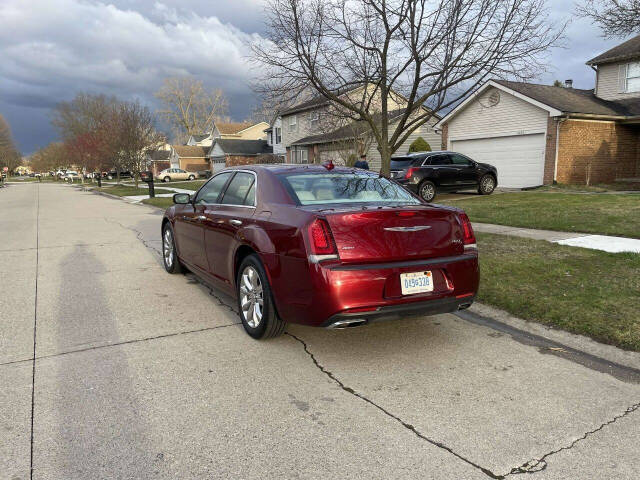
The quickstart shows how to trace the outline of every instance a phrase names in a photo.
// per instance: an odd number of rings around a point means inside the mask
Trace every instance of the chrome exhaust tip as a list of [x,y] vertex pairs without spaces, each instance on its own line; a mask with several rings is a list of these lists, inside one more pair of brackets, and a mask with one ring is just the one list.
[[364,325],[368,322],[366,319],[360,318],[355,318],[353,319],[346,319],[337,321],[326,328],[331,329],[343,329],[356,327]]

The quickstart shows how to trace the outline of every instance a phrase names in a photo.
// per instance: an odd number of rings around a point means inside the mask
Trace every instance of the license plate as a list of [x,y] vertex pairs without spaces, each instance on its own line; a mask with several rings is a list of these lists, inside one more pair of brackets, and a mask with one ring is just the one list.
[[433,279],[431,271],[424,271],[420,272],[416,272],[404,273],[400,275],[401,289],[403,295],[407,295],[419,293],[429,292],[433,291]]

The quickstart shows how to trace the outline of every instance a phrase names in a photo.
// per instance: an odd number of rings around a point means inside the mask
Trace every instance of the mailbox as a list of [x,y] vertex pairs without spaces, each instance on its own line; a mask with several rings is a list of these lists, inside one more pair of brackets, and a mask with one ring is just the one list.
[[144,171],[140,173],[141,180],[148,183],[151,182],[153,182],[153,173],[150,171]]

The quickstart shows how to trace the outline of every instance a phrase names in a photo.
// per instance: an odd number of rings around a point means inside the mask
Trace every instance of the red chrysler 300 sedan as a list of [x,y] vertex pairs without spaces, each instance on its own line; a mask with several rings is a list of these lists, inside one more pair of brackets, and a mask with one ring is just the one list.
[[470,306],[478,290],[479,274],[476,240],[469,220],[461,210],[425,203],[392,181],[371,172],[352,168],[315,165],[253,165],[245,167],[224,169],[209,179],[195,195],[175,194],[173,206],[167,210],[162,223],[163,257],[166,270],[175,274],[184,266],[207,282],[237,297],[240,317],[248,334],[256,338],[271,337],[282,333],[287,322],[334,328],[361,325],[380,318],[451,312]]

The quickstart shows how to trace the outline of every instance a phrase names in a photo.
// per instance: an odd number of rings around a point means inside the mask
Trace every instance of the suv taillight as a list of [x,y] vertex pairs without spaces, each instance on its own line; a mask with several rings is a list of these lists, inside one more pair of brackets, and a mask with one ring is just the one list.
[[404,178],[406,179],[410,179],[415,171],[419,169],[415,167],[410,167],[407,171]]
[[329,224],[325,219],[317,218],[310,225],[308,229],[310,252],[309,259],[314,263],[324,260],[334,259],[338,258],[337,250]]
[[468,217],[465,213],[460,213],[459,217],[463,231],[463,242],[465,250],[473,249],[477,248],[476,240],[471,223]]

